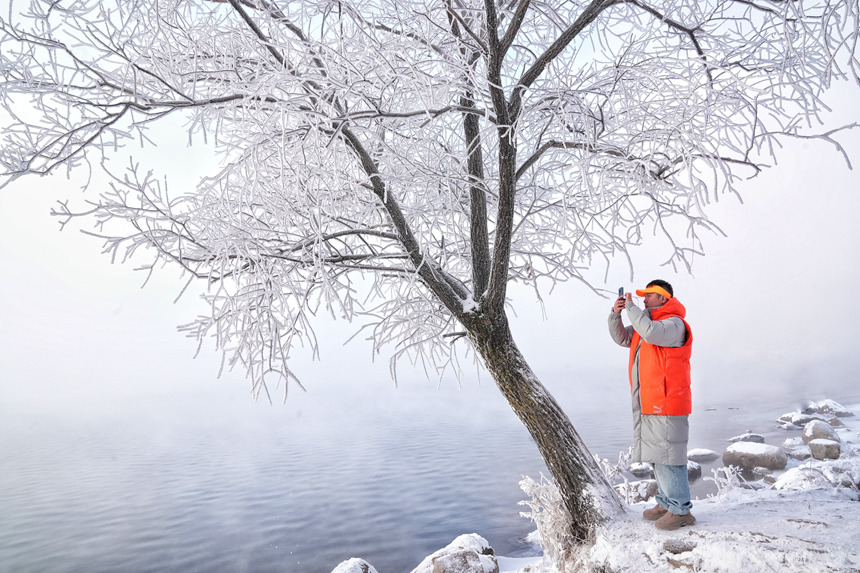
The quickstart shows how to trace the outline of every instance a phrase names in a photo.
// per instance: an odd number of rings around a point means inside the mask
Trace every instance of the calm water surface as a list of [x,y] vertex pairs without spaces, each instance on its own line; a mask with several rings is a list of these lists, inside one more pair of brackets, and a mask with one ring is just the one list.
[[[364,557],[382,573],[409,572],[426,556],[462,533],[476,532],[487,538],[499,554],[512,555],[522,548],[517,539],[534,529],[529,521],[519,516],[520,478],[547,472],[530,438],[489,381],[443,386],[440,390],[423,381],[402,382],[398,390],[386,384],[348,384],[291,398],[286,405],[253,404],[238,387],[225,391],[223,384],[202,396],[102,404],[85,409],[41,408],[33,404],[1,404],[0,461],[0,570],[14,572],[289,572],[330,573],[338,563],[351,557]],[[544,378],[594,453],[613,460],[630,445],[629,409],[624,385],[586,375],[588,390],[560,375]],[[727,438],[749,429],[781,439],[772,419],[795,408],[803,396],[789,393],[774,400],[741,392],[714,395],[696,407],[690,446],[722,450]],[[700,481],[693,490],[705,496],[708,484]],[[858,394],[835,399],[860,401]]]

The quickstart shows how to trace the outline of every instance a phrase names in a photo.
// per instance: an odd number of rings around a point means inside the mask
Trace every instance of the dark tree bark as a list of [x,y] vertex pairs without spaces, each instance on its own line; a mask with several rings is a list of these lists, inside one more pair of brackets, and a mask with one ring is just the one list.
[[592,539],[595,527],[607,519],[624,511],[621,502],[567,416],[550,393],[537,378],[511,336],[506,317],[492,321],[478,321],[469,325],[470,337],[499,389],[534,440],[561,494],[572,522],[571,534],[578,543],[584,543]]

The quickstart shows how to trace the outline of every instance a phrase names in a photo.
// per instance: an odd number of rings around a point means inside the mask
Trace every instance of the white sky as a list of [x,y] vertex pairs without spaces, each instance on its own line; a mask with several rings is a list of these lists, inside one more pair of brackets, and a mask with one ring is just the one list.
[[[712,237],[706,244],[707,255],[695,263],[692,276],[649,265],[647,248],[641,250],[635,282],[631,284],[624,269],[612,269],[606,289],[642,287],[651,278],[663,277],[673,283],[695,333],[694,374],[701,396],[715,396],[731,387],[742,394],[778,391],[780,385],[854,389],[859,365],[855,331],[860,313],[854,299],[860,265],[860,198],[856,175],[831,145],[804,140],[785,147],[778,168],[770,170],[745,187],[743,207],[730,198],[711,212],[729,238]],[[0,401],[66,410],[73,401],[93,402],[140,397],[204,396],[208,392],[227,392],[245,401],[249,385],[236,373],[214,385],[219,359],[213,352],[205,352],[194,362],[195,344],[176,333],[175,327],[196,315],[194,296],[172,304],[180,285],[165,275],[141,291],[142,274],[133,272],[132,265],[112,265],[99,252],[100,242],[70,229],[61,233],[48,213],[56,198],[80,197],[80,190],[56,178],[23,180],[0,192]],[[514,335],[536,372],[553,378],[574,370],[624,376],[626,356],[609,341],[605,321],[611,303],[578,285],[565,285],[546,300],[548,320],[543,320],[531,290],[512,288],[518,316],[513,325]],[[338,379],[388,387],[387,358],[370,367],[370,349],[359,340],[341,348],[354,329],[342,323],[325,329],[321,363],[311,364],[298,352],[295,362],[312,393]],[[851,96],[837,102],[833,122],[852,122],[859,118]],[[856,168],[860,168],[860,128],[840,136]],[[191,160],[182,137],[157,155]]]

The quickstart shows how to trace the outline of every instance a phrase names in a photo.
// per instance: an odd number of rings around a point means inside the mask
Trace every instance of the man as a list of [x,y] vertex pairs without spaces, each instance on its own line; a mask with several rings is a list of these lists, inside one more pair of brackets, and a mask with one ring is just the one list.
[[[644,297],[644,312],[634,304],[630,292],[616,300],[609,318],[609,332],[617,344],[630,348],[629,367],[634,425],[634,445],[633,462],[651,462],[658,486],[657,505],[643,513],[644,519],[656,521],[656,527],[663,530],[673,530],[696,523],[690,511],[692,507],[687,470],[688,416],[691,412],[690,365],[692,333],[685,319],[686,309],[674,296],[672,285],[665,281],[653,280],[642,290],[636,290],[637,296]],[[624,327],[620,312],[626,308],[631,326]]]

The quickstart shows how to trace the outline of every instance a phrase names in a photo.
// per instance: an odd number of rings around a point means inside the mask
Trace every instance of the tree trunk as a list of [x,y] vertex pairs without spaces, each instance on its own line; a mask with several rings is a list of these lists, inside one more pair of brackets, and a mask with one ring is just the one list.
[[620,500],[567,416],[552,396],[536,377],[516,345],[510,333],[505,317],[497,325],[487,321],[469,328],[471,338],[498,387],[516,414],[531,434],[562,496],[566,508],[572,518],[572,534],[577,543],[584,543],[593,539],[594,528],[608,518],[624,511]]

